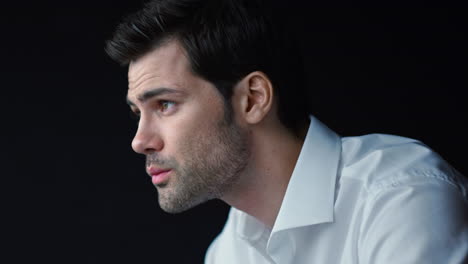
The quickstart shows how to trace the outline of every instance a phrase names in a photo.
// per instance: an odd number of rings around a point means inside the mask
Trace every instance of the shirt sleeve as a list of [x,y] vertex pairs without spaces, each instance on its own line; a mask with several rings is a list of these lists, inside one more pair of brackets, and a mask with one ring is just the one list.
[[360,263],[371,264],[377,263],[382,264],[392,263],[405,264],[423,263],[428,264],[459,264],[468,263],[468,208],[466,197],[453,185],[442,180],[426,180],[409,184],[394,183],[389,187],[377,192],[368,203],[364,211],[364,220],[361,224],[361,235],[358,245]]

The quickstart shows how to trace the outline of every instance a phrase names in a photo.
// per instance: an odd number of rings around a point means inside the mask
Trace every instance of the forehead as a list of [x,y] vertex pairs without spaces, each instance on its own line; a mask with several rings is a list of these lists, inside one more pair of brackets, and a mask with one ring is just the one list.
[[155,49],[149,52],[135,61],[132,61],[129,66],[128,73],[128,80],[129,84],[128,89],[128,94],[137,93],[148,88],[157,88],[153,85],[170,86],[181,86],[183,81],[190,77],[191,73],[189,70],[189,63],[182,47],[175,41],[170,41]]

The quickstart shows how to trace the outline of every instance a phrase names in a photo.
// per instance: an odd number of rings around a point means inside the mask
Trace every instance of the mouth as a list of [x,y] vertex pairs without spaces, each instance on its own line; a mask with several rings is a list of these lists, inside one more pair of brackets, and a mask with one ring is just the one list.
[[152,183],[155,185],[159,185],[164,183],[167,182],[168,179],[172,170],[170,169],[164,169],[151,167],[148,169],[148,173],[152,179]]

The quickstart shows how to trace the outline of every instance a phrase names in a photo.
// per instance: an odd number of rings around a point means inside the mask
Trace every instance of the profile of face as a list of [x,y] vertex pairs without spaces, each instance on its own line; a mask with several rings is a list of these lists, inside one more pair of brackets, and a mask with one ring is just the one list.
[[132,111],[139,116],[138,129],[132,143],[132,148],[137,152],[146,155],[146,169],[158,191],[158,201],[163,210],[173,213],[181,212],[208,200],[216,198],[221,198],[233,188],[247,165],[249,154],[246,132],[235,123],[234,118],[229,118],[223,98],[214,85],[192,73],[186,54],[177,41],[170,41],[130,63],[128,74],[129,84],[127,99]]

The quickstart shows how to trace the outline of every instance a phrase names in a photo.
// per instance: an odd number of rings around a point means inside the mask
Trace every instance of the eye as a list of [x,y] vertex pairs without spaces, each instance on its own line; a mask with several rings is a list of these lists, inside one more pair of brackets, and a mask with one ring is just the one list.
[[159,103],[159,109],[161,112],[165,112],[169,110],[175,106],[175,102],[164,100],[160,100]]

